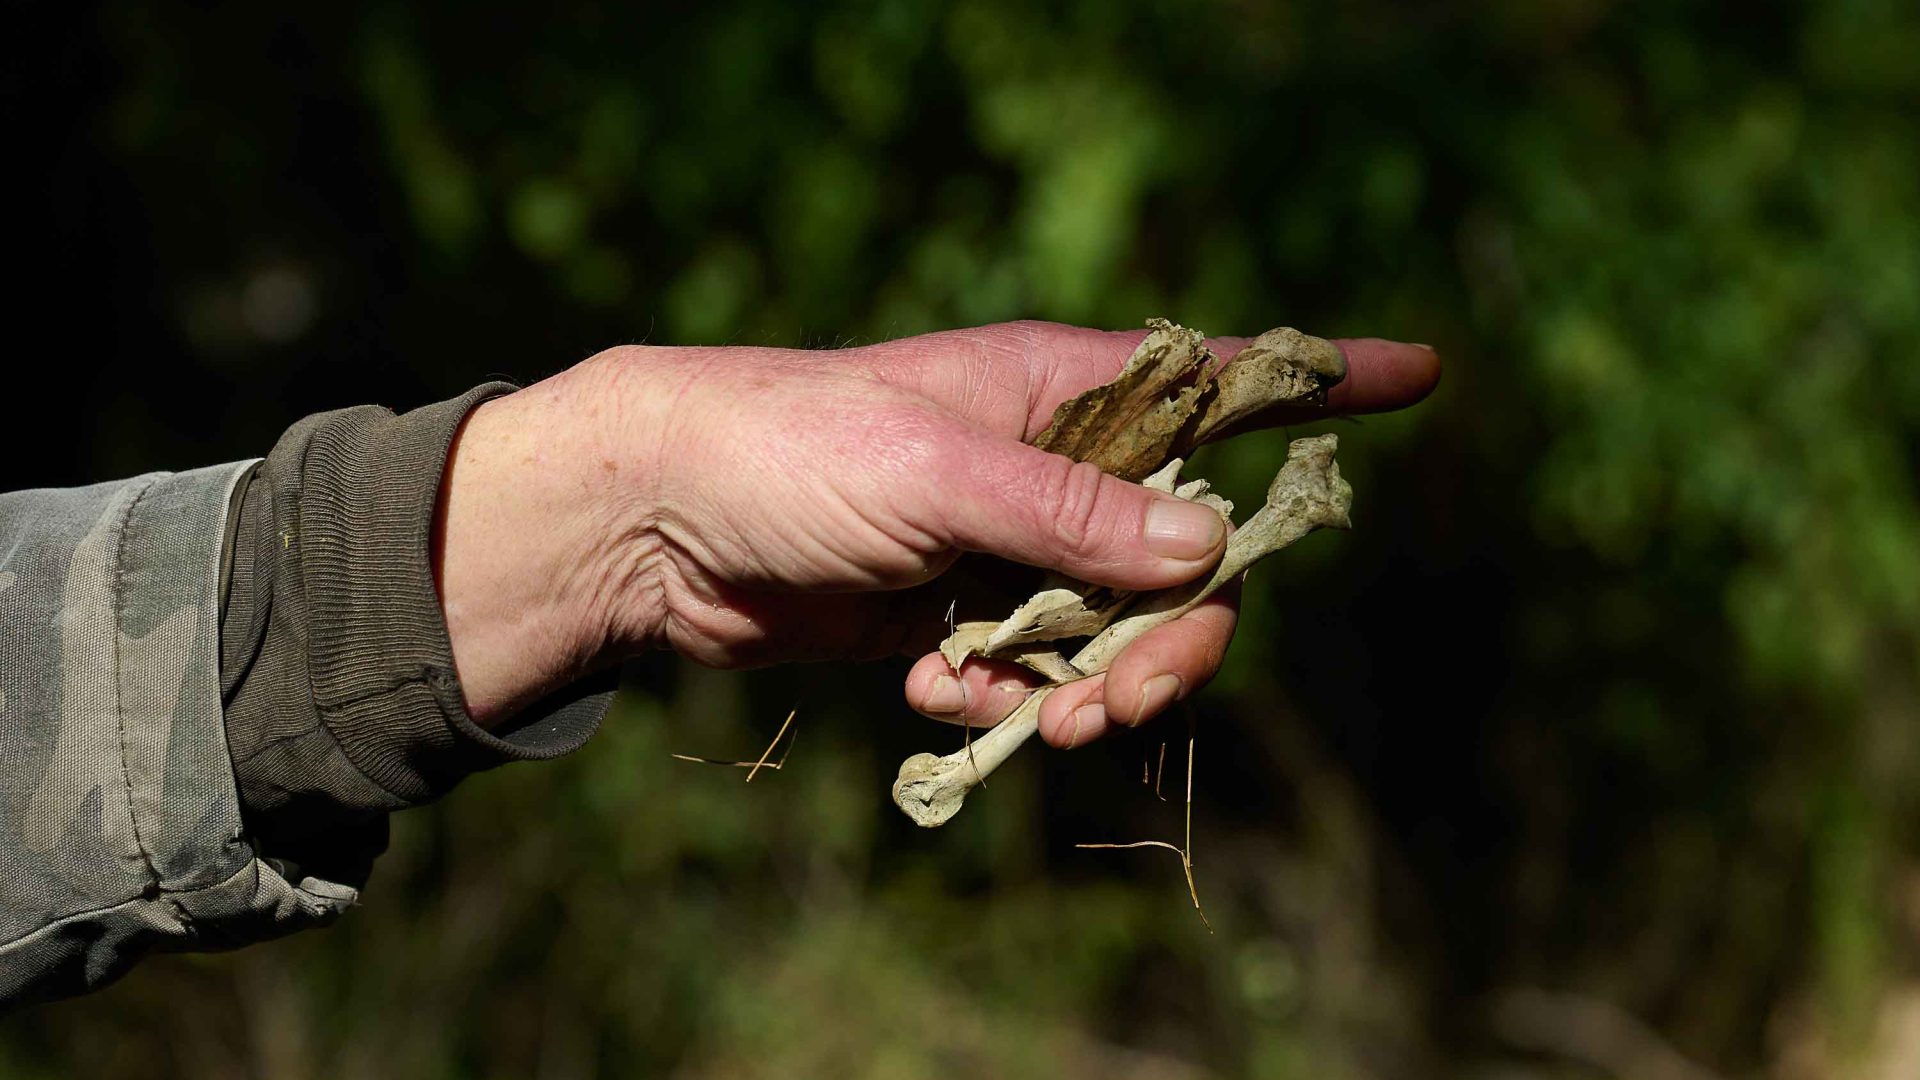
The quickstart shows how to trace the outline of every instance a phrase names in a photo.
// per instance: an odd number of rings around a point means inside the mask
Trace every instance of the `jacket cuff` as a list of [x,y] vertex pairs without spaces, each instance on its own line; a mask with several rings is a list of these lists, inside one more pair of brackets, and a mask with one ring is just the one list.
[[282,542],[301,545],[300,576],[310,607],[309,667],[315,706],[346,758],[371,782],[408,805],[442,796],[467,775],[509,761],[553,758],[578,748],[594,733],[609,704],[617,673],[579,683],[528,710],[517,725],[498,735],[479,728],[466,710],[430,559],[436,506],[449,451],[460,426],[473,407],[516,388],[491,382],[456,398],[397,416],[370,406],[315,417],[301,467],[296,535]]
[[289,429],[245,485],[233,525],[220,619],[220,670],[226,730],[246,821],[268,856],[337,881],[363,882],[386,841],[386,813],[439,798],[469,773],[514,760],[552,758],[576,748],[594,732],[610,703],[617,671],[582,681],[523,712],[514,726],[489,733],[475,725],[465,708],[431,565],[432,530],[447,454],[461,423],[476,405],[515,388],[492,382],[457,398],[398,416],[373,406],[312,415]]

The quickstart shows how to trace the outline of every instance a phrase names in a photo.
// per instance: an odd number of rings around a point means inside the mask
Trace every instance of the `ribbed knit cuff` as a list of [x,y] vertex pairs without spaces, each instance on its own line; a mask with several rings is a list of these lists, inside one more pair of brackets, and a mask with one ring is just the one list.
[[223,570],[220,634],[222,700],[227,741],[248,832],[263,856],[342,882],[362,884],[387,840],[387,813],[439,797],[471,772],[514,760],[552,758],[577,747],[593,733],[610,703],[617,672],[586,679],[525,710],[513,725],[490,733],[477,728],[465,709],[431,566],[431,530],[449,448],[465,416],[481,402],[515,388],[497,383],[401,416],[371,406],[308,416],[287,431],[237,495]]
[[405,803],[417,804],[439,797],[470,773],[513,760],[554,758],[581,745],[594,733],[608,706],[616,673],[585,681],[530,709],[518,726],[501,736],[480,729],[466,712],[430,561],[436,503],[450,445],[465,415],[485,400],[513,391],[511,384],[489,383],[462,396],[397,416],[370,406],[318,417],[302,459],[297,535],[284,540],[301,546],[300,577],[309,606],[309,669],[314,703],[345,756],[366,778]]

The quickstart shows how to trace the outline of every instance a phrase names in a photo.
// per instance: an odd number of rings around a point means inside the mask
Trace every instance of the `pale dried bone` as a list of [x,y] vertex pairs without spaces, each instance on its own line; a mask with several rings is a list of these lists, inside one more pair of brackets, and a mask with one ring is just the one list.
[[[1261,559],[1319,528],[1348,528],[1352,489],[1340,476],[1334,457],[1338,437],[1329,434],[1295,441],[1289,448],[1288,460],[1269,487],[1265,504],[1233,533],[1221,561],[1210,576],[1185,586],[1151,594],[1082,648],[1070,659],[1073,670],[1089,675],[1102,673],[1126,646],[1154,628],[1190,610]],[[941,826],[959,810],[969,792],[1036,732],[1041,705],[1054,687],[1050,685],[1031,693],[1012,714],[961,751],[942,757],[922,753],[903,762],[893,789],[894,802],[920,826]]]
[[1142,487],[1170,494],[1175,492],[1179,474],[1184,465],[1184,458],[1175,457],[1168,460],[1164,466],[1140,482]]
[[[939,648],[943,656],[956,672],[969,656],[999,656],[1043,642],[1093,636],[1105,628],[1137,599],[1137,593],[1104,589],[1055,573],[1047,575],[1038,591],[999,624],[977,621],[958,624]],[[1145,486],[1209,506],[1224,517],[1231,517],[1232,503],[1210,493],[1208,482],[1201,478],[1180,485],[1177,473],[1183,461],[1177,458],[1143,482]],[[1044,671],[1036,662],[1047,659],[1043,656],[1027,666]]]

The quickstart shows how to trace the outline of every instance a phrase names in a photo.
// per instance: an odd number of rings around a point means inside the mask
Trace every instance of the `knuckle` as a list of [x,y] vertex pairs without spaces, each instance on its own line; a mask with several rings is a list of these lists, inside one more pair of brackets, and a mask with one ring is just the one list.
[[1097,466],[1082,462],[1069,462],[1062,459],[1062,465],[1054,470],[1050,480],[1051,487],[1043,504],[1043,512],[1049,515],[1048,528],[1057,546],[1064,554],[1081,559],[1089,558],[1097,553],[1104,538],[1103,517],[1106,506],[1107,479]]
[[1026,355],[1049,336],[1061,328],[1058,323],[1030,319],[1004,322],[977,328],[972,332],[979,343],[986,347],[998,349],[1017,355]]
[[[951,442],[948,423],[926,409],[887,402],[868,409],[860,419],[862,438],[838,447],[848,465],[868,474],[890,491],[923,487],[926,478],[951,465]],[[799,429],[818,427],[819,417],[796,414],[789,419]]]

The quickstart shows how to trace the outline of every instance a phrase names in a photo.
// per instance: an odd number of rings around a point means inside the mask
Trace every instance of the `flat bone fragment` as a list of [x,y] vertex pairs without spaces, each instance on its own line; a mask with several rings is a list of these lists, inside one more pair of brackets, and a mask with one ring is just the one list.
[[[1001,656],[1012,650],[1042,642],[1091,636],[1100,632],[1137,599],[1137,593],[1108,590],[1058,574],[1049,574],[1038,591],[998,625],[977,621],[959,624],[940,647],[941,654],[956,671],[968,656]],[[1176,486],[1181,460],[1175,459],[1143,484],[1207,506],[1230,519],[1232,503],[1211,494],[1204,478]]]
[[990,657],[1011,645],[1091,636],[1101,631],[1109,624],[1116,609],[1132,599],[1132,593],[1116,594],[1106,590],[1090,591],[1089,596],[1106,596],[1107,604],[1088,604],[1089,597],[1072,588],[1056,587],[1043,589],[1024,603],[989,635],[979,652]]
[[1161,469],[1199,408],[1211,382],[1215,359],[1200,333],[1160,319],[1152,319],[1148,333],[1117,377],[1058,406],[1048,428],[1032,442],[1037,448],[1093,464],[1118,477],[1137,482]]
[[968,656],[981,655],[988,640],[1001,624],[989,621],[969,621],[958,624],[940,646],[940,651],[951,669],[957,673]]

